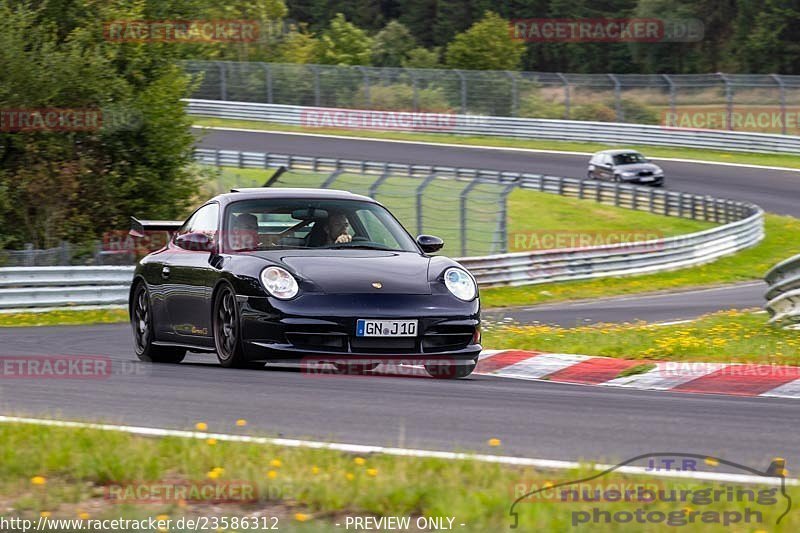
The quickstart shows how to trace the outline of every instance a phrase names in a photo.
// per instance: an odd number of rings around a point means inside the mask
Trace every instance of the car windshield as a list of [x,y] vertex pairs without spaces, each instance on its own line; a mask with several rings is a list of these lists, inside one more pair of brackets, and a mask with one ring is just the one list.
[[615,165],[626,165],[631,164],[644,163],[648,160],[641,154],[637,152],[631,152],[627,153],[617,154],[613,156],[613,160]]
[[228,206],[225,216],[223,245],[227,252],[240,252],[257,250],[319,248],[336,249],[371,249],[412,252],[419,251],[414,241],[396,219],[384,207],[370,202],[351,200],[272,198],[237,201]]

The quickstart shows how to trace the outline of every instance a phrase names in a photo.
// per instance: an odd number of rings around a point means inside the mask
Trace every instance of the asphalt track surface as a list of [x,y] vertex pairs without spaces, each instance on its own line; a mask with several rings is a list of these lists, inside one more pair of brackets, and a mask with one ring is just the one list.
[[[588,156],[463,147],[446,147],[417,143],[402,143],[263,132],[208,130],[202,132],[195,128],[199,146],[207,148],[353,159],[448,166],[536,173],[563,177],[586,178]],[[697,194],[707,194],[730,199],[754,202],[769,212],[800,216],[800,172],[674,161],[660,161],[654,158],[665,170],[667,188]]]
[[[198,421],[208,422],[210,432],[243,432],[234,426],[236,418],[248,419],[246,433],[427,449],[475,451],[551,459],[577,460],[583,458],[612,462],[651,452],[681,452],[707,454],[763,469],[774,456],[787,457],[789,466],[800,453],[800,412],[797,401],[775,398],[744,398],[618,389],[476,376],[464,380],[442,381],[421,377],[314,376],[287,369],[239,370],[219,368],[213,355],[191,355],[181,365],[152,365],[134,360],[131,333],[128,324],[75,327],[1,329],[0,357],[49,354],[102,355],[111,358],[112,375],[98,379],[0,379],[0,409],[3,414],[100,421],[155,427],[189,429]],[[502,449],[487,448],[486,440],[493,437],[502,439]]]
[[481,313],[484,319],[497,322],[509,319],[521,323],[539,323],[570,327],[603,322],[618,323],[645,320],[649,322],[672,322],[690,320],[704,314],[727,309],[757,308],[763,306],[766,283],[755,282],[705,289],[603,299],[586,301],[557,303],[518,308],[488,310]]

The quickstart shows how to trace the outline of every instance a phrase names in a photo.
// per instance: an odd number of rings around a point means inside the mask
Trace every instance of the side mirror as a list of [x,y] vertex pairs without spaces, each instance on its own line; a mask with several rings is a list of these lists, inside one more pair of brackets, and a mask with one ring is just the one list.
[[440,250],[444,245],[444,241],[440,238],[435,236],[429,235],[419,235],[416,239],[417,244],[419,245],[423,252],[428,253],[433,253]]
[[183,249],[190,251],[211,251],[213,247],[213,241],[207,234],[199,232],[191,232],[183,234],[177,236],[174,241],[175,245]]

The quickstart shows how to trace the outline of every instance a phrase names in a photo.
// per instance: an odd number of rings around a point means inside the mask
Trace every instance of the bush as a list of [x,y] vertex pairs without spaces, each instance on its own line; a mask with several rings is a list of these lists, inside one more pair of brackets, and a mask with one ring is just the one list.
[[[403,84],[392,84],[390,85],[379,85],[370,87],[370,108],[378,110],[414,110],[414,92],[412,86]],[[441,89],[437,88],[418,89],[418,111],[429,112],[450,112],[451,108]]]
[[616,113],[614,109],[605,104],[599,103],[594,103],[578,106],[572,109],[570,115],[570,120],[587,121],[612,122],[617,122]]

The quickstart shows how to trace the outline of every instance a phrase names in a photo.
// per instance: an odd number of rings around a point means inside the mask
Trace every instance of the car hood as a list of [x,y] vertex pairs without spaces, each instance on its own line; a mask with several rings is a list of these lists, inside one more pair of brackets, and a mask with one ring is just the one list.
[[635,163],[637,164],[619,165],[615,168],[623,172],[638,172],[643,170],[647,170],[655,172],[661,170],[660,167],[652,163]]
[[[289,250],[269,252],[259,252],[254,254],[285,265],[301,278],[309,281],[328,294],[358,293],[409,294],[431,294],[428,272],[430,258],[417,253],[370,250]],[[374,287],[372,283],[380,283],[381,289]]]

